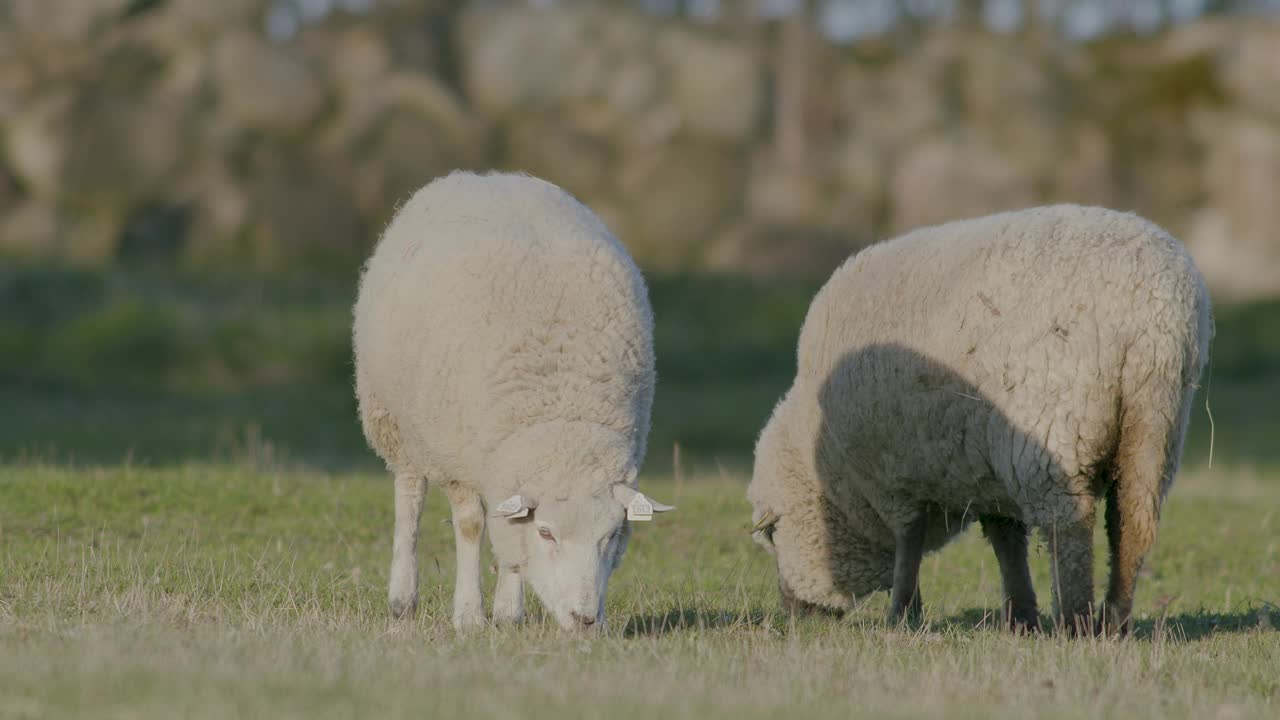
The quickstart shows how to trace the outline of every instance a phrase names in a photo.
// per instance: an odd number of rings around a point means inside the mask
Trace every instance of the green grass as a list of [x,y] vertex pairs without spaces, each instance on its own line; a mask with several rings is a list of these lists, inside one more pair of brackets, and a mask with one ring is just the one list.
[[[100,272],[45,268],[0,268],[0,441],[0,459],[112,464],[127,460],[161,465],[225,459],[269,440],[275,453],[316,466],[351,470],[376,467],[360,436],[351,384],[350,313],[354,287],[350,282],[237,275],[194,276],[123,268]],[[795,340],[817,282],[783,281],[764,283],[728,275],[648,277],[656,319],[655,340],[659,378],[650,443],[650,469],[669,470],[677,444],[686,464],[744,466],[760,427],[795,373]],[[1280,417],[1271,405],[1280,394],[1280,302],[1217,308],[1218,336],[1214,344],[1210,399],[1216,422],[1215,457],[1280,470]],[[1187,451],[1193,463],[1208,460],[1210,426],[1200,398]]]
[[[1210,444],[1206,396],[1216,422],[1213,469],[1183,473],[1166,508],[1161,537],[1139,587],[1137,637],[1126,642],[1011,637],[994,627],[1000,578],[991,552],[974,532],[926,561],[921,574],[928,622],[912,632],[884,627],[885,597],[875,597],[845,619],[791,618],[779,610],[773,567],[748,538],[743,472],[756,434],[794,372],[794,341],[815,283],[760,284],[732,277],[651,277],[659,375],[646,489],[680,510],[640,526],[609,597],[610,629],[592,640],[564,636],[543,622],[535,601],[529,625],[456,638],[449,623],[453,556],[443,497],[433,492],[423,524],[421,608],[413,623],[390,623],[384,598],[390,549],[391,488],[360,436],[350,384],[349,284],[238,276],[188,277],[136,270],[84,271],[0,268],[0,718],[91,717],[602,717],[1117,717],[1276,717],[1280,710],[1280,522],[1280,425],[1273,407],[1280,390],[1280,304],[1219,309],[1212,378],[1197,404],[1187,451],[1188,467],[1204,467]],[[1043,610],[1048,608],[1047,560],[1040,546],[1032,558]],[[703,468],[678,483],[670,474],[677,444],[684,468]]]
[[[789,618],[778,609],[772,566],[747,536],[748,511],[739,475],[644,479],[644,488],[680,509],[637,528],[630,551],[610,590],[608,631],[594,640],[563,636],[533,607],[529,625],[457,638],[451,630],[452,546],[443,496],[433,491],[423,523],[421,608],[413,623],[389,622],[384,597],[390,547],[391,487],[380,473],[329,474],[297,469],[260,457],[234,464],[69,469],[36,465],[0,465],[0,717],[453,717],[946,717],[1276,717],[1280,700],[1280,478],[1241,471],[1192,471],[1180,479],[1166,507],[1161,536],[1139,586],[1137,637],[1124,641],[1009,636],[992,623],[1000,585],[993,555],[974,532],[926,561],[921,575],[928,621],[912,632],[884,627],[885,600],[878,596],[845,619]],[[1047,610],[1047,564],[1043,548],[1032,554],[1038,589]]]

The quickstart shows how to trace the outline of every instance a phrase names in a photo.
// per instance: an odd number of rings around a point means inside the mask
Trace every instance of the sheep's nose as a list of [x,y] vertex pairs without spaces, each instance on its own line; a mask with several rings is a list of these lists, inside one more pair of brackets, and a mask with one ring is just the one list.
[[570,614],[572,619],[576,622],[579,628],[584,629],[588,629],[595,625],[596,620],[596,616],[590,616],[576,612],[571,612]]

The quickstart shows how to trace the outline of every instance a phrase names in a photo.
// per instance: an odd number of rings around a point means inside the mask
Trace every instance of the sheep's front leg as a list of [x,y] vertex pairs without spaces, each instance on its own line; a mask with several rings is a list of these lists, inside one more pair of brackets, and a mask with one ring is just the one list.
[[1073,635],[1091,634],[1094,630],[1092,618],[1094,597],[1093,572],[1093,513],[1089,512],[1087,518],[1069,522],[1061,522],[1044,529],[1051,556],[1051,571],[1053,583],[1055,621],[1060,628]]
[[524,594],[523,581],[518,568],[513,566],[500,567],[495,592],[493,607],[493,618],[495,623],[512,624],[522,622],[524,615]]
[[980,520],[984,534],[992,546],[998,561],[1003,584],[1002,612],[1007,626],[1015,631],[1026,630],[1032,631],[1039,630],[1039,617],[1036,597],[1028,565],[1028,529],[1023,523],[1013,519],[993,516],[982,516]]
[[905,619],[914,622],[918,622],[922,614],[922,603],[918,580],[919,570],[923,555],[924,533],[924,521],[922,516],[910,522],[902,531],[897,534],[893,582],[889,620],[890,624],[897,624]]
[[388,599],[391,613],[397,619],[412,615],[416,609],[418,585],[417,560],[416,552],[423,502],[427,487],[426,478],[420,475],[399,473],[394,478],[395,506],[395,519],[393,538],[393,556],[390,571]]
[[453,604],[453,625],[460,632],[475,628],[484,624],[485,620],[481,589],[481,541],[485,526],[484,511],[480,496],[476,493],[456,486],[446,488],[452,508],[452,520],[456,549],[456,580]]

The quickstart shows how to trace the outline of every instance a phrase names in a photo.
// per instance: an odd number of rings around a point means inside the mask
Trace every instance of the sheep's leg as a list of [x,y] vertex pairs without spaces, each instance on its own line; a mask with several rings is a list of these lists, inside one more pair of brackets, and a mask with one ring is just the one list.
[[922,602],[918,580],[919,570],[923,555],[924,533],[925,526],[923,515],[910,522],[897,536],[889,622],[893,624],[900,623],[905,619],[912,622],[918,622],[922,614]]
[[1174,406],[1178,408],[1176,415],[1160,412],[1126,412],[1114,467],[1114,481],[1107,494],[1106,524],[1110,549],[1110,576],[1103,617],[1108,632],[1127,633],[1131,625],[1135,586],[1142,563],[1156,539],[1162,503],[1176,475],[1196,387],[1188,383],[1181,388],[1179,398],[1172,397],[1171,383],[1143,384],[1131,407],[1153,409]]
[[524,595],[523,580],[517,567],[512,566],[500,567],[498,577],[493,606],[493,618],[495,623],[518,623],[522,621],[524,616]]
[[456,579],[453,603],[453,623],[456,629],[461,632],[483,625],[485,621],[481,587],[481,541],[485,526],[484,510],[479,494],[456,485],[446,487],[452,510],[452,520],[456,550]]
[[412,615],[416,609],[418,593],[417,550],[421,514],[427,486],[427,479],[419,474],[397,473],[394,480],[395,504],[395,521],[393,539],[393,554],[391,566],[388,597],[391,614],[397,619]]
[[1092,633],[1093,587],[1093,550],[1092,545],[1094,516],[1091,511],[1084,519],[1053,524],[1044,530],[1050,549],[1055,621],[1062,630],[1074,635]]
[[1028,529],[1022,522],[1008,518],[983,515],[980,519],[984,534],[993,547],[1000,569],[1003,585],[1002,611],[1007,626],[1016,631],[1023,630],[1039,630],[1039,617],[1036,598],[1028,564]]
[[1113,484],[1107,495],[1106,522],[1110,552],[1110,579],[1102,618],[1107,634],[1125,635],[1130,631],[1136,582],[1143,560],[1156,539],[1159,508],[1159,500],[1151,494],[1127,493],[1123,485]]

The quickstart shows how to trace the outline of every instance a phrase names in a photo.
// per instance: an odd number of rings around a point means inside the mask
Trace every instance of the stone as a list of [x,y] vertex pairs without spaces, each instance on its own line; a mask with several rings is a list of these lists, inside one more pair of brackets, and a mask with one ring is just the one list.
[[849,119],[850,131],[883,147],[896,148],[943,127],[947,119],[946,97],[924,76],[902,61],[887,67],[871,70],[860,67],[846,67],[838,71],[834,90]]
[[313,69],[281,47],[270,44],[258,34],[243,29],[222,35],[213,49],[213,75],[220,103],[219,110],[231,123],[246,128],[281,134],[296,132],[304,128],[313,121],[325,104],[326,89]]
[[954,139],[939,139],[923,143],[908,150],[897,166],[892,179],[892,230],[896,234],[915,228],[1029,206],[1037,203],[1035,178],[1028,175],[994,149],[977,143]]
[[691,136],[723,141],[744,142],[758,130],[763,108],[763,66],[758,57],[745,45],[672,24],[662,28],[657,40],[658,59],[671,84],[671,102],[679,113],[682,127]]
[[1115,180],[1113,176],[1111,143],[1106,133],[1096,126],[1082,125],[1074,129],[1072,139],[1052,174],[1052,197],[1055,202],[1105,206],[1115,198],[1117,193]]
[[1064,128],[1070,97],[1066,83],[1054,76],[1054,67],[1051,59],[1003,38],[973,43],[968,47],[964,63],[963,105],[967,124],[982,134],[983,139],[1026,172],[1038,175],[1051,173],[1064,154],[1063,147],[1068,140]]
[[597,199],[608,197],[615,163],[608,147],[600,141],[571,130],[553,116],[531,115],[514,123],[506,136],[507,153],[503,163],[508,169],[523,171],[555,183],[588,204]]
[[207,0],[168,0],[171,7],[170,12],[184,24],[204,29],[215,30],[234,27],[254,26],[262,17],[269,0],[218,0],[214,3]]
[[1228,90],[1250,109],[1268,116],[1275,121],[1280,121],[1280,26],[1264,23],[1254,23],[1240,36],[1235,45],[1228,50],[1222,73],[1223,80]]
[[1280,129],[1249,115],[1216,116],[1212,126],[1207,162],[1204,167],[1204,189],[1208,206],[1196,214],[1186,241],[1215,295],[1236,300],[1249,300],[1280,295],[1280,245],[1276,241],[1280,220]]
[[8,0],[8,13],[24,41],[59,41],[71,44],[86,44],[93,33],[100,30],[122,15],[131,0]]
[[4,144],[6,163],[21,184],[35,197],[45,199],[57,196],[63,180],[63,172],[68,152],[68,133],[74,98],[70,92],[55,91],[49,94],[33,98],[10,116]]
[[296,268],[354,268],[375,239],[360,213],[350,186],[350,169],[342,159],[309,153],[299,145],[281,143],[260,149],[250,158],[246,191],[251,203],[248,230],[253,263],[263,269],[286,270]]
[[141,96],[130,98],[90,96],[82,99],[72,121],[73,128],[67,138],[65,172],[60,184],[62,193],[77,198],[109,198],[118,203],[140,202],[164,193],[175,178],[181,164],[190,151],[192,135],[188,107]]
[[467,95],[483,113],[500,116],[526,105],[545,105],[563,95],[566,72],[573,67],[580,48],[589,43],[587,12],[579,8],[550,11],[531,8],[483,9],[470,12],[463,17],[461,43],[463,80]]
[[689,270],[696,266],[703,251],[739,206],[744,193],[744,167],[739,153],[703,144],[675,142],[656,151],[640,152],[621,159],[618,183],[619,196],[626,199],[628,236],[625,241],[639,262],[646,267],[668,271]]
[[47,259],[56,257],[59,249],[59,240],[58,215],[50,204],[30,200],[16,205],[0,213],[0,255],[29,259]]

